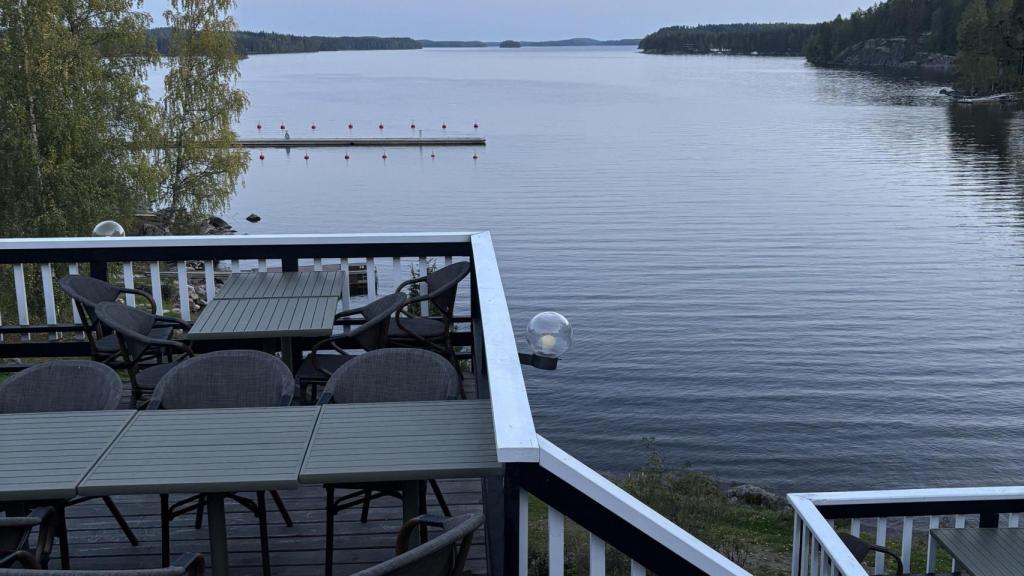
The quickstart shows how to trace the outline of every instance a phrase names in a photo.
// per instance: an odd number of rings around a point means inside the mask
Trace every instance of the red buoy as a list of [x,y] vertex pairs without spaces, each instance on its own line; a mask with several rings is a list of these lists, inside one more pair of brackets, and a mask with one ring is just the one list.
[[308,154],[308,153],[304,155],[304,160],[308,161],[310,158]]
[[434,152],[432,152],[430,156],[432,159],[436,158],[436,156]]
[[348,124],[348,129],[351,130],[353,129],[353,124],[351,123]]
[[413,122],[410,126],[411,129],[415,130],[416,128],[416,124]]
[[315,123],[311,125],[311,129],[315,131],[316,129],[317,128]]
[[384,127],[383,123],[380,123],[379,125],[379,129],[382,130],[384,129]]
[[479,124],[475,122],[473,125],[474,129],[478,129],[479,128]]
[[257,126],[257,130],[260,131],[262,130],[262,125],[258,123]]
[[280,126],[281,131],[282,130],[286,130],[286,128],[285,124],[282,123]]
[[262,162],[265,158],[265,157],[263,153],[262,152],[259,156],[259,158]]
[[445,130],[447,129],[447,124],[445,123],[442,124],[442,129]]
[[350,159],[350,155],[346,152],[344,156],[345,161]]
[[385,153],[382,155],[382,159],[386,160],[388,157],[388,156],[385,151]]
[[477,161],[478,157],[477,153],[474,153],[472,158]]

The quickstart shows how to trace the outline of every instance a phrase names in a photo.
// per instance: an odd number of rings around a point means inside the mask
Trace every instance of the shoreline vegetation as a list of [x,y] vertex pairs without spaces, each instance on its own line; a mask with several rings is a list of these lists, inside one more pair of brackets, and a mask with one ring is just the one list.
[[921,72],[951,80],[961,100],[1024,91],[1024,0],[887,0],[868,8],[818,24],[758,23],[665,27],[645,37],[639,45],[644,53],[669,55],[692,54],[738,54],[788,56],[804,56],[809,63],[820,66]]
[[[525,47],[575,47],[598,46],[638,46],[641,39],[600,40],[589,38],[576,38],[546,41],[523,41],[507,40],[503,42],[467,41],[437,41],[404,37],[352,36],[304,36],[262,31],[234,31],[235,48],[241,56],[271,54],[340,51],[391,50],[416,50],[426,48],[476,48],[499,47],[507,43],[513,43]],[[170,28],[150,28],[148,35],[161,55],[167,56],[170,39]]]

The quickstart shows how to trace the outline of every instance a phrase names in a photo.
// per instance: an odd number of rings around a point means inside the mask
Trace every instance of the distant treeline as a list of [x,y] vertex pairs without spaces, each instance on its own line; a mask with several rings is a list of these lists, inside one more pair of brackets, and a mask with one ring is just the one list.
[[[564,40],[542,41],[506,41],[515,42],[524,47],[575,47],[598,46],[637,46],[641,43],[639,39],[599,40],[591,38],[573,38]],[[438,41],[422,40],[416,40],[425,48],[472,48],[495,47],[500,46],[502,42],[468,41]]]
[[[325,51],[364,50],[412,50],[423,48],[420,43],[410,38],[358,37],[301,36],[266,32],[252,32],[240,31],[235,33],[235,43],[239,52],[246,55],[253,54],[298,53]],[[169,44],[169,28],[158,28],[150,30],[150,37],[155,41],[159,52],[166,56]]]
[[639,46],[647,53],[674,54],[724,52],[773,55],[803,55],[812,63],[820,65],[837,64],[841,55],[869,40],[901,38],[906,42],[908,60],[931,54],[955,56],[955,86],[961,91],[972,94],[986,94],[1024,90],[1024,0],[887,0],[865,9],[818,24],[746,24],[679,26],[664,28],[644,38]]
[[690,54],[694,53],[729,52],[746,54],[755,53],[770,55],[803,55],[805,46],[815,30],[815,25],[778,23],[776,24],[732,24],[718,25],[676,26],[664,28],[644,38],[639,45],[643,52],[661,54]]

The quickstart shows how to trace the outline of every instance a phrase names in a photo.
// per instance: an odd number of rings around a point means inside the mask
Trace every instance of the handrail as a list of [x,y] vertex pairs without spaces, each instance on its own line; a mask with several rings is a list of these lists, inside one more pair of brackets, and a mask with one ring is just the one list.
[[[606,509],[620,519],[667,549],[702,573],[711,576],[750,576],[750,573],[651,508],[603,476],[562,450],[538,434],[540,457],[539,466],[584,494],[597,505]],[[561,510],[566,516],[572,518],[573,514],[568,510]],[[641,565],[646,558],[635,558]]]
[[523,377],[514,332],[491,238],[489,231],[471,235],[472,257],[483,336],[488,383],[494,421],[498,461],[504,463],[537,462],[539,458],[538,441]]
[[58,237],[36,238],[0,238],[0,250],[25,249],[55,249],[94,248],[134,248],[204,246],[213,244],[230,246],[275,245],[304,245],[313,243],[334,244],[397,244],[414,243],[425,244],[455,242],[469,242],[472,232],[444,232],[440,233],[364,233],[342,234],[282,234],[147,236],[107,237]]
[[801,574],[805,566],[801,566],[805,555],[800,547],[809,543],[803,538],[800,532],[801,525],[809,531],[824,550],[837,572],[843,576],[868,576],[867,572],[857,560],[839,537],[835,530],[828,522],[810,499],[797,494],[791,494],[787,497],[794,509],[795,519],[793,561],[793,574]]

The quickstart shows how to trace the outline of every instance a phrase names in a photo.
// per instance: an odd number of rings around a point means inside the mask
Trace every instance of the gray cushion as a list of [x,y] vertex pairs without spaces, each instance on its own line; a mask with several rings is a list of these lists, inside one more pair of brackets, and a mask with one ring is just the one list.
[[445,325],[442,321],[430,318],[425,318],[419,317],[409,318],[403,317],[398,322],[392,321],[389,330],[389,338],[394,339],[414,339],[408,332],[412,332],[421,337],[427,339],[439,339],[444,337],[445,333]]
[[[102,353],[116,353],[120,351],[119,343],[116,334],[111,333],[104,336],[96,341],[96,351]],[[159,326],[150,330],[148,334],[150,337],[165,340],[170,339],[172,333],[174,328],[170,326]]]
[[136,376],[136,381],[139,387],[146,390],[154,390],[157,386],[160,380],[173,368],[180,363],[180,360],[176,362],[171,362],[153,365],[142,370]]

